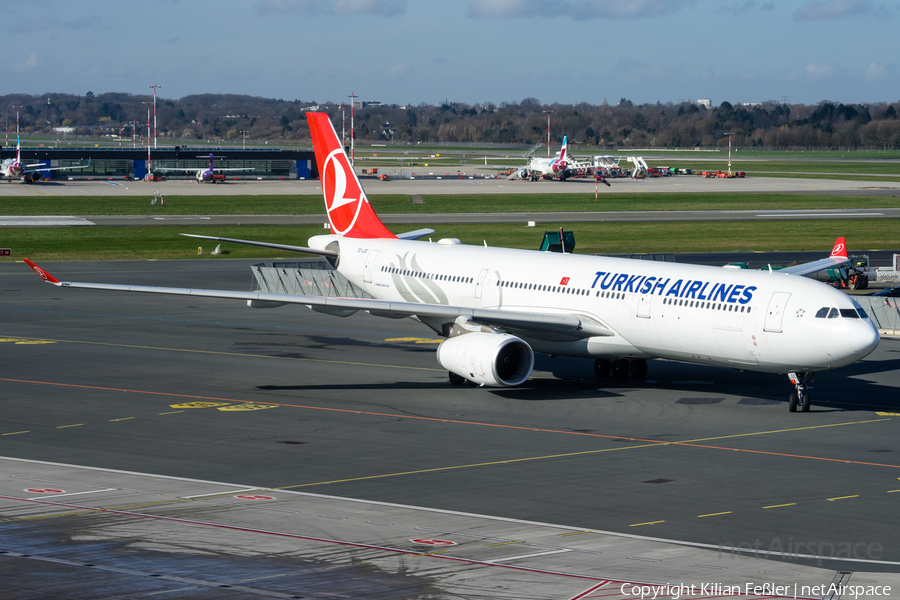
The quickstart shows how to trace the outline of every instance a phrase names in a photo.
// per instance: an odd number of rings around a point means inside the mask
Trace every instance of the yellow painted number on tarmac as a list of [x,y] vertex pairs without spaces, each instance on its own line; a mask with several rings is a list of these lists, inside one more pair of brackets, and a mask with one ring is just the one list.
[[19,338],[0,338],[0,343],[4,342],[9,343],[28,345],[48,344],[52,344],[57,342],[46,340],[31,340]]
[[438,344],[445,340],[438,338],[429,338],[407,337],[403,337],[401,338],[391,338],[384,340],[387,342],[413,342],[417,344]]
[[196,401],[190,402],[170,405],[170,407],[178,409],[201,408],[209,408],[214,407],[227,406],[227,403],[212,402],[204,401]]
[[276,405],[267,405],[261,404],[249,403],[247,404],[231,405],[219,407],[217,410],[224,411],[250,411],[261,410],[265,409],[276,408]]

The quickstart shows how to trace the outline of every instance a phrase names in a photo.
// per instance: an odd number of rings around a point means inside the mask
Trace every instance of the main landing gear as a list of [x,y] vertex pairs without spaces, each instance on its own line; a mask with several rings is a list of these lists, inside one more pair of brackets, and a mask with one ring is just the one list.
[[811,400],[808,390],[812,388],[811,384],[815,377],[815,372],[798,374],[793,372],[788,374],[790,381],[795,385],[796,393],[790,395],[789,402],[789,412],[796,412],[799,405],[802,412],[810,412]]
[[641,380],[645,378],[648,372],[647,360],[641,359],[618,359],[614,360],[604,359],[596,359],[594,363],[594,371],[598,378],[604,378],[612,374],[615,379],[625,379],[630,375],[636,379]]

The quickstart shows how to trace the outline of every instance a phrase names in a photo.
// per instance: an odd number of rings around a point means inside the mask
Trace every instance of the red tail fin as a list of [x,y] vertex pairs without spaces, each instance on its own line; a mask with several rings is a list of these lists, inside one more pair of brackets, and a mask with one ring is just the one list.
[[372,208],[326,113],[311,113],[307,114],[331,231],[335,234],[358,238],[396,238],[381,222]]
[[838,257],[848,258],[847,250],[845,241],[845,237],[838,237],[836,241],[835,245],[832,250],[831,255],[833,257],[837,256]]

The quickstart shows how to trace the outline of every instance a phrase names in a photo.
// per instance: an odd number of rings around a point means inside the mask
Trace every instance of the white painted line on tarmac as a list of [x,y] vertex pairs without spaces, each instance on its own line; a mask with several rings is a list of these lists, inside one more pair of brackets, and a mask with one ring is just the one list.
[[512,561],[545,556],[570,552],[573,550],[571,549],[557,549],[559,550],[554,550],[513,556],[485,561],[489,564],[493,564]]
[[78,492],[74,492],[58,494],[53,494],[49,496],[38,496],[30,498],[25,498],[28,500],[45,500],[51,498],[55,499],[56,498],[79,495],[99,493],[111,491],[120,491],[120,488],[107,488],[105,489],[101,489]]

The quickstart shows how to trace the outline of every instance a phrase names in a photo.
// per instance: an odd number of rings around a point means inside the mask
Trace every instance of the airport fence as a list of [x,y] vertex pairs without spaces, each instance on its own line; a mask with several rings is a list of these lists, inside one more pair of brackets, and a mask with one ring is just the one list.
[[853,296],[853,299],[857,301],[875,323],[879,330],[886,332],[890,335],[895,335],[900,334],[900,302],[900,298],[872,296]]

